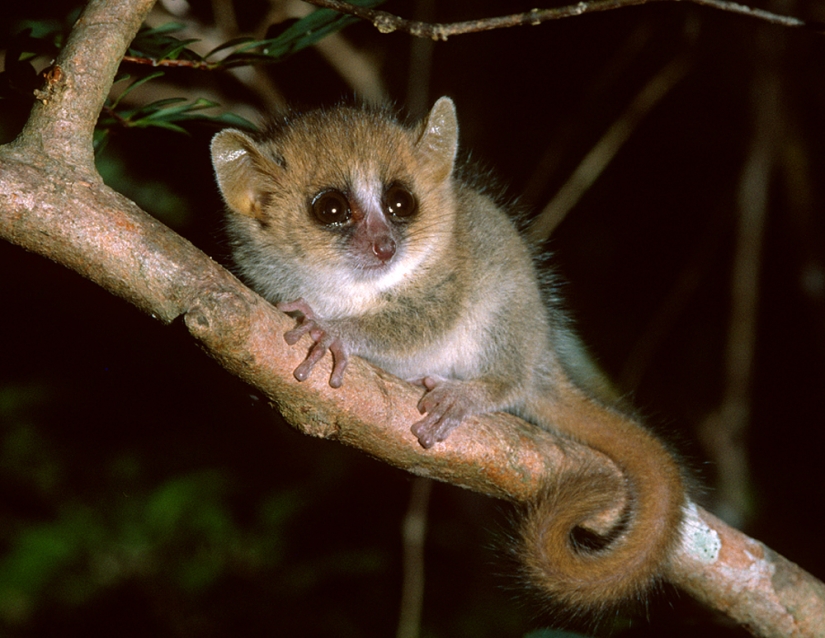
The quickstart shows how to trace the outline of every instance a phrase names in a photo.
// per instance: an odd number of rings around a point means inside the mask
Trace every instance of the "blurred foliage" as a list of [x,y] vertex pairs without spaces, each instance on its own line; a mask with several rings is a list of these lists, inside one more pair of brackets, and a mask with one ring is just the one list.
[[[133,82],[118,98],[106,101],[95,131],[94,146],[97,154],[105,148],[112,130],[118,127],[131,128],[144,128],[157,127],[180,133],[188,133],[182,124],[198,120],[243,128],[251,129],[255,126],[240,116],[231,113],[209,114],[202,111],[220,106],[216,102],[201,98],[190,100],[183,98],[170,98],[159,100],[133,108],[119,109],[120,100],[133,89],[149,81],[164,76],[159,72]],[[128,74],[117,81],[125,81],[129,79]]]
[[[102,601],[136,590],[148,606],[142,624],[153,628],[152,635],[164,635],[176,623],[193,623],[209,633],[230,631],[244,605],[219,604],[219,615],[207,623],[196,609],[233,596],[232,591],[254,591],[256,599],[265,599],[265,592],[281,605],[311,595],[331,579],[371,578],[388,570],[387,559],[380,549],[350,543],[338,550],[334,540],[315,552],[317,558],[296,562],[292,554],[303,553],[291,527],[315,500],[312,492],[330,487],[325,480],[296,489],[278,488],[267,492],[252,488],[241,494],[237,472],[228,467],[202,466],[185,471],[158,472],[147,463],[149,456],[114,440],[97,444],[94,476],[84,478],[77,464],[88,441],[59,442],[43,417],[60,402],[59,392],[47,386],[5,385],[0,391],[0,488],[7,497],[0,511],[0,634],[19,635],[53,631],[55,622],[66,624],[64,636],[89,625],[97,613]],[[246,623],[251,627],[292,626],[294,621],[275,623],[267,612]],[[70,432],[94,426],[91,421],[62,423]]]
[[136,57],[145,57],[159,63],[165,60],[185,60],[201,62],[205,59],[187,47],[198,40],[196,39],[186,39],[182,40],[172,35],[185,29],[183,24],[176,22],[169,22],[157,27],[142,26],[127,50],[126,55]]
[[3,424],[0,462],[5,480],[17,481],[16,489],[53,514],[47,517],[5,518],[0,540],[7,549],[0,561],[0,626],[17,627],[51,606],[83,606],[105,591],[132,580],[148,582],[159,580],[189,596],[202,596],[227,574],[265,571],[282,568],[286,547],[285,524],[302,509],[298,492],[281,491],[261,497],[255,517],[242,526],[230,510],[231,480],[226,470],[204,469],[153,481],[147,477],[140,456],[126,452],[106,459],[107,475],[99,477],[93,496],[66,494],[72,460],[42,433],[33,411],[54,399],[44,387],[6,386],[0,392],[0,420]]
[[97,150],[96,159],[96,166],[105,183],[116,185],[118,191],[132,200],[154,216],[172,228],[181,228],[193,222],[193,215],[190,205],[190,200],[176,191],[174,181],[146,177],[140,178],[136,176],[120,153],[109,151],[104,147]]
[[[127,56],[146,62],[152,69],[170,60],[195,69],[217,71],[239,66],[279,62],[357,21],[355,17],[342,15],[328,9],[319,9],[300,19],[290,20],[271,28],[267,38],[259,40],[249,37],[236,38],[222,44],[203,57],[188,47],[198,39],[178,39],[174,34],[182,30],[184,25],[171,21],[159,27],[142,27],[128,49]],[[160,127],[186,134],[183,123],[199,120],[245,128],[255,128],[247,120],[231,113],[210,114],[203,111],[219,107],[218,103],[205,99],[166,98],[132,108],[124,108],[120,102],[133,90],[148,82],[165,77],[166,71],[155,70],[132,81],[117,97],[108,99],[101,115],[95,137],[95,149],[104,148],[112,129],[119,127],[130,128]],[[53,21],[23,21],[21,30],[11,36],[6,48],[5,67],[0,76],[0,98],[15,96],[33,100],[33,90],[38,87],[41,80],[31,61],[38,56],[55,57],[62,46],[79,12],[74,11],[63,23]],[[370,7],[380,4],[385,0],[354,0],[354,4]],[[133,79],[127,72],[115,79],[115,85]]]

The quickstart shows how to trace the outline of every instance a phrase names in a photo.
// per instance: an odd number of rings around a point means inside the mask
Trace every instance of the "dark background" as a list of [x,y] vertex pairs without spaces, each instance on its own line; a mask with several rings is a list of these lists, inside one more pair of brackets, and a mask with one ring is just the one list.
[[[696,428],[721,405],[725,387],[724,353],[728,339],[739,180],[752,145],[766,77],[779,82],[780,107],[769,122],[777,136],[761,262],[749,428],[742,434],[752,474],[744,486],[748,506],[737,513],[745,531],[820,578],[825,574],[821,527],[825,487],[821,465],[825,418],[825,266],[823,262],[823,115],[825,36],[683,3],[661,3],[522,28],[453,37],[435,45],[428,104],[444,93],[457,101],[462,145],[495,172],[527,211],[539,210],[652,75],[678,55],[686,56],[690,70],[634,132],[615,159],[555,232],[548,246],[572,315],[599,362],[659,431],[676,444],[705,487],[698,500],[713,507],[718,479],[712,452],[700,445]],[[287,428],[262,398],[207,359],[179,326],[163,326],[78,276],[5,242],[0,253],[0,635],[222,635],[388,636],[397,623],[401,574],[400,526],[409,496],[411,477],[334,443],[310,440]],[[436,485],[431,496],[424,636],[522,636],[553,621],[519,588],[499,550],[507,535],[507,506],[450,486]],[[186,135],[154,130],[116,130],[100,162],[106,180],[220,261],[228,262],[207,148],[215,126],[195,123]],[[631,622],[620,614],[615,625],[626,636],[745,636],[676,591],[667,591]],[[300,106],[332,104],[353,92],[313,49],[266,69],[288,100]],[[344,36],[378,62],[391,98],[402,108],[407,101],[410,37],[360,24],[347,29]],[[65,19],[73,4],[38,0],[0,8],[0,33],[5,41],[29,20]],[[434,20],[445,22],[531,9],[532,3],[468,0],[436,3]],[[183,71],[169,76],[188,91],[216,90],[230,103],[256,99],[226,77]],[[0,100],[0,137],[11,140],[24,120],[30,102],[21,98]],[[825,19],[814,2],[775,2],[757,6],[809,19]],[[673,299],[677,303],[648,358],[633,359]],[[242,26],[260,20],[264,3],[238,2]],[[411,17],[413,2],[389,1],[381,8]],[[548,179],[531,179],[543,156],[553,169]],[[195,15],[210,21],[210,5],[194,1]]]

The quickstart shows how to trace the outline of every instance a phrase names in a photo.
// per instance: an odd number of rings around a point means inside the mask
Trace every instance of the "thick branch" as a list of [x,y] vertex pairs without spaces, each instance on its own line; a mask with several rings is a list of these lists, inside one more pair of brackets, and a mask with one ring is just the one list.
[[756,636],[767,638],[825,638],[825,585],[797,566],[761,543],[728,526],[716,517],[697,507],[687,518],[683,531],[683,546],[674,558],[668,577],[671,581],[703,603],[726,614]]
[[[526,501],[539,489],[541,478],[564,460],[560,448],[549,435],[537,433],[513,416],[485,417],[468,426],[434,451],[423,451],[408,428],[419,417],[415,405],[421,391],[359,360],[348,369],[346,387],[336,391],[328,386],[329,371],[319,370],[308,382],[298,383],[291,374],[307,351],[287,346],[281,336],[293,322],[247,288],[202,252],[142,211],[136,205],[104,185],[75,181],[75,173],[53,165],[42,168],[9,158],[5,148],[0,151],[0,236],[65,265],[166,323],[182,317],[191,332],[222,365],[265,393],[297,428],[314,436],[336,439],[362,449],[397,466],[511,500]],[[588,451],[570,447],[570,462],[575,462],[577,454],[589,455]]]
[[[57,61],[64,75],[55,80],[59,90],[36,109],[25,133],[12,144],[0,148],[0,237],[66,265],[166,323],[182,317],[191,333],[218,362],[269,397],[293,425],[310,435],[340,440],[400,468],[518,502],[529,501],[540,489],[547,475],[584,462],[610,470],[609,460],[582,446],[558,440],[510,415],[490,415],[468,421],[444,443],[423,451],[408,428],[418,417],[415,403],[421,391],[359,360],[350,365],[346,386],[335,391],[327,385],[328,363],[307,382],[297,383],[291,372],[307,352],[304,347],[288,347],[280,336],[292,322],[244,286],[204,254],[105,185],[86,163],[91,155],[89,125],[98,112],[68,115],[64,96],[84,86],[96,96],[75,102],[81,108],[98,108],[116,67],[112,60],[92,64],[86,56],[110,56],[118,60],[149,3],[145,2],[93,0],[74,30],[75,46]],[[691,594],[746,624],[759,636],[824,636],[820,621],[825,615],[825,588],[808,574],[697,508],[689,514],[684,539],[666,576]],[[120,33],[121,50],[107,46],[102,54],[96,40],[101,22]],[[66,147],[63,154],[53,153],[52,139]]]
[[536,26],[548,21],[657,2],[687,2],[755,18],[787,27],[806,27],[821,31],[822,25],[808,23],[797,18],[782,15],[724,0],[594,0],[558,8],[536,9],[526,12],[497,17],[451,23],[430,23],[408,20],[384,11],[353,5],[342,0],[303,0],[313,5],[331,9],[367,20],[383,33],[401,31],[419,37],[444,40],[451,36],[503,28],[522,26]]

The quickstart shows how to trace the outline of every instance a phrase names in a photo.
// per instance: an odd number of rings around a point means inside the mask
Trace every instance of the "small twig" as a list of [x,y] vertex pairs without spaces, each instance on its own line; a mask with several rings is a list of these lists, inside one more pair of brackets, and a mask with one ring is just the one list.
[[535,26],[548,21],[657,2],[688,2],[759,19],[770,23],[788,27],[805,27],[820,31],[824,30],[822,24],[808,22],[794,17],[786,16],[724,0],[596,0],[563,7],[531,10],[526,12],[496,17],[450,23],[428,23],[410,20],[383,11],[353,5],[341,0],[303,0],[318,7],[328,8],[369,21],[382,33],[401,31],[419,37],[430,38],[434,40],[445,40],[450,36],[518,26]]
[[163,59],[159,60],[153,58],[125,55],[122,61],[131,63],[156,67],[190,68],[197,70],[213,70],[219,68],[222,64],[209,62],[202,60],[168,59]]
[[[606,62],[593,76],[589,77],[576,106],[565,116],[556,122],[550,135],[551,142],[535,165],[530,176],[522,190],[521,198],[528,207],[535,208],[545,192],[552,179],[560,174],[563,159],[569,155],[567,151],[573,140],[595,119],[595,113],[601,111],[606,103],[604,97],[607,91],[623,84],[626,80],[625,71],[633,66],[641,57],[656,30],[655,26],[648,22],[641,22],[629,31],[617,49],[607,57]],[[436,44],[430,41],[423,40],[431,45]],[[422,39],[411,39],[417,43]]]
[[[724,0],[596,0],[558,8],[536,9],[526,12],[496,17],[450,23],[431,23],[406,19],[387,12],[349,4],[340,0],[302,0],[307,3],[322,8],[328,8],[369,21],[382,33],[401,31],[417,37],[444,40],[451,36],[519,26],[536,26],[548,21],[657,2],[686,2],[751,17],[786,27],[804,27],[820,32],[825,31],[825,25],[775,13]],[[123,61],[144,65],[211,70],[219,68],[222,64],[198,60],[165,59],[161,60],[137,56],[124,56]]]
[[555,228],[602,173],[619,150],[629,138],[640,122],[651,110],[687,72],[688,65],[684,57],[678,57],[661,69],[636,96],[627,108],[584,158],[569,178],[552,199],[532,222],[528,231],[528,239],[537,246],[547,240]]
[[424,567],[424,548],[427,525],[427,518],[432,482],[429,478],[417,477],[412,482],[409,506],[404,519],[402,533],[404,552],[404,573],[397,638],[416,638],[420,635],[421,613],[423,606],[425,574]]

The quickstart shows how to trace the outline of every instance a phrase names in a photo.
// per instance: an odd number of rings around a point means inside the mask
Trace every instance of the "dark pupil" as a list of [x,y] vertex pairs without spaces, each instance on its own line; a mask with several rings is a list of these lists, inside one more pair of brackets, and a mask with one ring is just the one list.
[[344,194],[336,189],[323,192],[316,196],[311,205],[313,214],[322,224],[331,224],[344,222],[348,220],[350,216],[350,208],[348,200]]
[[408,189],[403,186],[397,184],[391,186],[388,190],[385,197],[386,205],[386,209],[389,214],[399,217],[406,217],[411,215],[416,212],[417,204],[415,199]]

